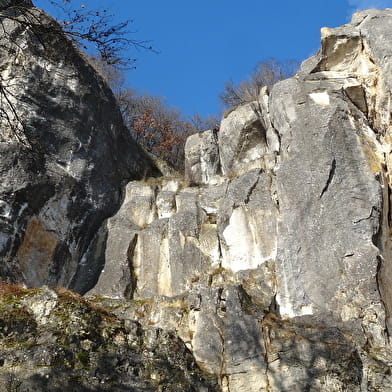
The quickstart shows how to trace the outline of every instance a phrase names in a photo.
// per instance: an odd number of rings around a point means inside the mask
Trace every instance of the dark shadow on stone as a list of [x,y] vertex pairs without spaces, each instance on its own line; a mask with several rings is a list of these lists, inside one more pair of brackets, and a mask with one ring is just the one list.
[[319,389],[319,383],[327,377],[348,390],[356,390],[360,388],[363,376],[363,367],[361,359],[354,344],[348,341],[344,334],[338,328],[301,324],[294,324],[281,320],[270,314],[263,321],[263,334],[268,334],[269,341],[267,353],[267,357],[275,358],[273,354],[278,353],[279,369],[286,367],[287,371],[283,373],[273,369],[273,366],[268,366],[268,376],[272,378],[274,383],[280,392],[310,392]]

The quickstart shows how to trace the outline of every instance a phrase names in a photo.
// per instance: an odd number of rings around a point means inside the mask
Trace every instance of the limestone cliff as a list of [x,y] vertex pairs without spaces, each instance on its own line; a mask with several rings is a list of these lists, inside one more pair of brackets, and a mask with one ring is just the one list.
[[355,14],[350,24],[334,29],[322,29],[321,48],[318,54],[304,62],[297,75],[261,92],[258,100],[235,108],[223,118],[217,141],[211,130],[191,136],[186,145],[186,179],[166,178],[128,184],[125,201],[117,215],[107,221],[106,263],[97,285],[89,294],[110,297],[103,302],[117,305],[116,311],[124,317],[176,332],[187,345],[202,368],[218,377],[223,392],[290,391],[392,391],[392,353],[389,338],[392,328],[392,262],[390,234],[391,144],[391,90],[392,10],[370,10]]
[[[334,29],[322,28],[320,52],[303,63],[297,75],[261,92],[258,100],[235,108],[223,117],[219,134],[208,131],[191,136],[186,143],[186,171],[184,179],[175,174],[129,182],[122,198],[121,185],[130,179],[157,172],[147,157],[136,147],[124,130],[110,91],[62,35],[42,35],[18,21],[27,9],[45,25],[53,22],[27,2],[20,12],[3,21],[7,33],[1,39],[1,49],[14,55],[0,57],[3,94],[0,140],[1,156],[0,238],[1,276],[31,285],[64,285],[90,297],[90,302],[60,289],[12,290],[1,297],[0,338],[0,384],[15,383],[24,391],[39,389],[56,392],[62,384],[79,391],[150,391],[297,392],[308,391],[337,392],[392,391],[392,261],[390,231],[391,164],[392,10],[358,12],[350,24]],[[61,49],[46,52],[42,39]]]

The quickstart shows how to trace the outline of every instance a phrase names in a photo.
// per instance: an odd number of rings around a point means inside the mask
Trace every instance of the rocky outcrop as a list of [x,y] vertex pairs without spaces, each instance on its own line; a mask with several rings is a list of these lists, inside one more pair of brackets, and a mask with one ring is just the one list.
[[189,184],[205,184],[216,183],[219,177],[220,171],[219,149],[217,144],[218,136],[216,132],[209,130],[204,132],[194,134],[187,139],[185,146],[185,154],[186,158],[185,163],[185,177]]
[[179,338],[170,333],[150,328],[144,328],[135,321],[122,321],[106,310],[88,302],[83,298],[63,289],[53,290],[46,287],[35,290],[22,290],[3,284],[0,288],[1,293],[0,304],[0,389],[5,392],[38,391],[56,392],[61,391],[89,392],[96,391],[104,392],[137,391],[190,391],[211,392],[219,390],[215,380],[202,372],[195,363],[193,357]]
[[276,164],[275,160],[279,149],[279,135],[272,125],[268,113],[268,97],[266,87],[261,92],[260,99],[258,102],[254,102],[240,106],[226,115],[222,120],[219,138],[219,143],[220,159],[222,167],[222,173],[226,176],[234,176],[247,171],[253,168],[261,168],[265,170],[272,170]]
[[270,91],[263,89],[257,101],[235,108],[223,118],[217,141],[211,131],[191,136],[186,145],[186,179],[165,178],[143,183],[134,182],[127,187],[127,202],[110,222],[109,236],[118,239],[122,227],[127,227],[125,243],[107,242],[105,267],[95,288],[89,294],[110,297],[98,300],[110,306],[122,317],[176,332],[187,345],[202,369],[218,377],[222,391],[270,392],[291,391],[391,391],[392,352],[390,344],[392,300],[391,292],[390,193],[391,186],[390,63],[392,11],[369,10],[355,14],[351,23],[337,29],[322,29],[322,46],[319,53],[305,62],[294,77],[276,84]]
[[[4,11],[1,17],[2,31],[0,39],[0,77],[1,81],[0,100],[0,171],[2,180],[0,186],[0,277],[32,287],[45,284],[66,286],[83,293],[94,285],[102,267],[100,252],[97,246],[97,233],[104,220],[115,213],[123,199],[123,186],[130,180],[139,179],[158,172],[150,160],[133,141],[123,123],[111,91],[78,51],[63,35],[59,26],[43,12],[32,7],[29,1],[1,1],[0,5]],[[9,18],[4,16],[8,12],[12,13]]]
[[14,7],[32,7],[33,5],[31,1],[32,0],[0,0],[0,9],[3,11],[7,11],[14,12],[16,8],[12,9]]

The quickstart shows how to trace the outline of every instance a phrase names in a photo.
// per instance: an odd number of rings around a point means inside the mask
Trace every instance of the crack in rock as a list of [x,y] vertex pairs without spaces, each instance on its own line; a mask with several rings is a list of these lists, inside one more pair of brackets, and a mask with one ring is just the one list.
[[336,159],[333,159],[330,170],[328,178],[326,184],[323,189],[319,197],[321,199],[328,189],[330,185],[335,174],[336,166]]

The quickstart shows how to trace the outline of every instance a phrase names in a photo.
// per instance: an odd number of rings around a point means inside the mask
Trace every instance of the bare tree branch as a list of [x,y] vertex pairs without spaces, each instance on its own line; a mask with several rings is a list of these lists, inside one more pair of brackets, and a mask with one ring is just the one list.
[[220,95],[220,99],[224,106],[228,108],[241,104],[257,100],[261,90],[264,86],[271,87],[277,82],[293,75],[299,66],[298,62],[294,60],[279,61],[275,59],[271,58],[264,61],[259,62],[255,67],[250,77],[236,85],[231,81],[226,82],[224,90]]

